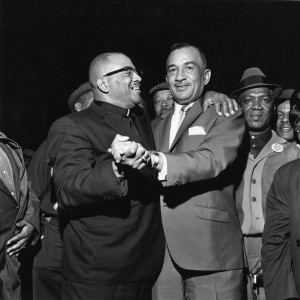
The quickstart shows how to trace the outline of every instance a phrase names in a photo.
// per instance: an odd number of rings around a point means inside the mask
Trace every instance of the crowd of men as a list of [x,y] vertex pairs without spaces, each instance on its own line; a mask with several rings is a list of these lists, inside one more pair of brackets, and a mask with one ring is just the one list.
[[204,90],[212,75],[204,53],[199,47],[186,43],[177,43],[172,46],[166,61],[166,81],[157,85],[150,90],[156,117],[151,121],[141,94],[142,77],[129,57],[119,52],[103,53],[94,58],[89,67],[89,81],[81,85],[71,94],[68,103],[71,113],[57,120],[52,124],[47,137],[35,153],[26,172],[21,148],[4,134],[0,134],[0,184],[1,188],[0,223],[0,299],[22,299],[19,253],[30,244],[36,249],[32,269],[32,296],[34,300],[61,299],[146,300],[221,299],[230,300],[253,299],[300,299],[300,147],[300,92],[294,89],[282,90],[281,86],[270,81],[258,67],[245,69],[236,90],[229,97],[220,93]]

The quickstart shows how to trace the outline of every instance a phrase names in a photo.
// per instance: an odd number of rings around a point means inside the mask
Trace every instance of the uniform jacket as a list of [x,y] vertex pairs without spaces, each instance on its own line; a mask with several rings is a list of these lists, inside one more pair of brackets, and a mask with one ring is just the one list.
[[300,158],[282,166],[276,173],[267,198],[266,211],[266,222],[263,234],[262,259],[262,263],[264,278],[264,282],[267,299],[278,300],[293,298],[300,299]]
[[176,135],[172,145],[169,150],[169,134],[173,110],[166,111],[162,116],[154,120],[152,125],[156,148],[165,154],[167,162],[167,171],[166,186],[163,191],[163,200],[161,205],[163,225],[167,243],[171,256],[180,267],[191,270],[225,270],[243,268],[242,236],[233,196],[233,183],[229,174],[234,162],[245,131],[244,119],[241,112],[228,118],[217,116],[214,107],[210,107],[204,113],[201,107],[200,101],[196,101],[187,114]]
[[15,255],[9,257],[6,253],[7,248],[6,245],[8,240],[16,234],[16,223],[22,220],[24,220],[32,224],[38,232],[39,230],[39,202],[36,196],[32,191],[28,181],[22,153],[21,149],[18,144],[8,138],[2,133],[0,133],[0,143],[5,144],[4,149],[10,160],[14,160],[16,164],[12,164],[14,179],[16,190],[16,198],[13,197],[1,179],[0,180],[0,197],[1,199],[0,212],[0,282],[4,285],[0,288],[3,299],[20,299],[21,295],[19,273],[20,263],[18,259]]
[[145,280],[154,277],[159,271],[162,264],[164,252],[164,239],[160,214],[159,195],[154,186],[156,184],[154,171],[149,168],[144,168],[143,173],[125,168],[125,180],[120,183],[117,179],[112,169],[112,155],[107,151],[117,133],[128,137],[132,140],[139,142],[148,149],[155,148],[148,116],[141,109],[135,116],[138,133],[122,123],[119,116],[103,108],[106,104],[93,104],[86,110],[65,116],[54,123],[49,134],[58,138],[62,138],[54,166],[54,182],[58,195],[59,207],[67,219],[67,223],[63,236],[63,247],[62,266],[63,274],[67,279],[83,283],[102,285],[109,284],[117,284]]
[[[253,234],[262,233],[264,224],[266,207],[266,197],[273,179],[274,174],[279,167],[288,162],[295,159],[300,158],[300,149],[294,144],[289,143],[272,131],[272,137],[261,151],[255,159],[249,152],[249,148],[245,147],[243,148],[244,152],[240,154],[242,155],[248,156],[248,160],[246,168],[243,168],[242,164],[239,164],[240,168],[239,170],[242,180],[236,192],[236,200],[239,217],[242,228],[243,234]],[[251,218],[256,218],[257,227],[255,228],[251,227]],[[262,215],[258,212],[262,211]]]

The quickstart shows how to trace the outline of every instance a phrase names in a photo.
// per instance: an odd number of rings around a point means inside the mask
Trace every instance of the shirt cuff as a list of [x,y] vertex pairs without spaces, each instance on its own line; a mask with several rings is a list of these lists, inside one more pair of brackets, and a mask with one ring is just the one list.
[[166,180],[167,172],[167,160],[165,155],[161,152],[159,153],[162,155],[163,159],[163,164],[162,168],[160,172],[158,172],[158,180],[160,181],[164,181]]

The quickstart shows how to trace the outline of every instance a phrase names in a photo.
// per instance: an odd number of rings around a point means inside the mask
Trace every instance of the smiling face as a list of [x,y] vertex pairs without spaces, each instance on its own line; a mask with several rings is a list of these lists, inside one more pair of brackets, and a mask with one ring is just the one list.
[[[108,76],[104,76],[100,84],[105,84],[107,88],[107,99],[113,104],[121,106],[128,108],[132,108],[137,105],[141,102],[140,89],[142,79],[137,73],[129,70],[113,74]],[[103,70],[103,74],[105,74],[127,67],[135,68],[131,60],[126,56],[122,54],[118,53],[109,55],[108,62]]]
[[277,114],[276,131],[278,135],[288,141],[293,141],[294,139],[294,132],[289,120],[290,106],[290,102],[291,101],[287,100],[277,106]]
[[259,88],[255,88],[244,91],[238,98],[243,111],[246,122],[250,131],[257,132],[262,132],[269,127],[273,111],[273,97],[269,88],[263,87]]
[[199,51],[195,47],[190,46],[177,49],[171,52],[167,60],[166,67],[166,79],[169,84],[170,89],[173,95],[176,102],[182,105],[188,104],[193,102],[197,100],[201,95],[203,91],[204,86],[209,82],[211,71],[205,68],[204,64],[201,58]]

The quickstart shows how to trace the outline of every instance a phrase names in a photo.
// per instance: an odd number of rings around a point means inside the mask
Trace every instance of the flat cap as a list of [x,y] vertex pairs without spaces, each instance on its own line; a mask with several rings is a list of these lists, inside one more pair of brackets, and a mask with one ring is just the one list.
[[149,94],[153,96],[155,92],[156,93],[158,91],[165,90],[169,90],[169,86],[167,82],[163,82],[153,87],[149,90]]
[[74,104],[77,102],[78,98],[88,92],[92,91],[92,87],[90,83],[91,82],[86,82],[82,84],[70,95],[70,96],[68,100],[68,106],[73,113],[74,111]]

